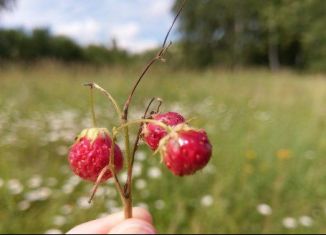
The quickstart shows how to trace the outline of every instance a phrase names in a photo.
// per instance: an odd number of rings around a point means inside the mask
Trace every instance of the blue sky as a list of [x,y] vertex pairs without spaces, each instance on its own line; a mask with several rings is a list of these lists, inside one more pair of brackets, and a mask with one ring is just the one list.
[[74,0],[18,0],[15,9],[11,12],[6,12],[1,15],[0,24],[3,27],[23,27],[28,30],[37,27],[48,27],[54,35],[65,35],[72,38],[82,45],[86,45],[91,43],[109,45],[112,38],[116,38],[119,46],[132,52],[139,52],[159,45],[162,41],[173,19],[173,16],[170,10],[173,4],[174,0]]

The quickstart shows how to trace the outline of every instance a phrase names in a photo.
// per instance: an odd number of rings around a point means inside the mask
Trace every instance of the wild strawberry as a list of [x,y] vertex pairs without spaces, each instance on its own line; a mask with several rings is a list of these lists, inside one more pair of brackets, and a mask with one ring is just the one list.
[[[88,129],[84,129],[78,137],[76,141],[70,149],[68,158],[71,168],[75,174],[86,180],[90,181],[95,182],[99,174],[103,168],[107,166],[111,160],[110,152],[112,144],[112,141],[106,128],[90,128]],[[122,168],[123,162],[123,157],[119,146],[115,144],[114,151],[114,161],[115,171],[118,172]],[[112,177],[112,173],[108,170],[104,175],[101,181],[102,182]]]
[[[158,146],[161,139],[167,134],[166,130],[162,127],[152,123],[147,123],[143,125],[142,136],[144,140],[149,146],[152,150],[156,150]],[[185,121],[184,117],[179,114],[175,112],[166,112],[168,113],[156,114],[152,115],[152,119],[158,121],[160,121],[169,126],[175,126],[178,124],[184,123]]]
[[176,131],[169,134],[162,140],[160,144],[161,152],[163,157],[163,161],[168,168],[177,176],[190,175],[203,168],[209,161],[211,157],[212,151],[212,146],[210,143],[206,133],[204,130],[197,130],[184,125],[180,128],[176,127]]

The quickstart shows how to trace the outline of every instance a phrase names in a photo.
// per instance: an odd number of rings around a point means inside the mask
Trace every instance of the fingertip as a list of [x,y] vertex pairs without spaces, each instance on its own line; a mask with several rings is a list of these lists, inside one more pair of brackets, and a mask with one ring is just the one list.
[[138,219],[143,220],[151,224],[153,223],[152,215],[151,215],[149,211],[144,208],[140,207],[134,207],[133,210],[133,218],[137,218]]
[[[67,234],[105,234],[109,232],[114,227],[125,220],[123,212],[117,212],[119,213],[112,214],[105,217],[84,223],[77,226],[68,231]],[[152,224],[152,217],[150,213],[145,209],[140,207],[133,207],[133,219],[143,220],[144,221],[150,224]]]
[[148,222],[141,219],[137,219],[133,218],[132,219],[128,219],[122,222],[110,230],[109,234],[156,234],[156,231],[152,224],[151,224]]

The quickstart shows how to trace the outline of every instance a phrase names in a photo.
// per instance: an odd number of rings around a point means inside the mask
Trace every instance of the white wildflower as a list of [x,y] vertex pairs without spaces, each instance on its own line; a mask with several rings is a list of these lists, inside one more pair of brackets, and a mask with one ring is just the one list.
[[23,190],[24,188],[20,181],[17,179],[10,179],[9,181],[8,179],[7,186],[11,194],[15,195],[20,194]]
[[44,200],[48,199],[51,195],[52,194],[52,190],[51,189],[46,187],[43,187],[38,190],[39,192],[39,200]]
[[62,189],[63,193],[67,194],[71,194],[73,191],[75,187],[73,185],[69,184],[64,184],[66,185],[63,185]]
[[138,150],[135,155],[135,159],[139,161],[144,161],[146,158],[146,152],[141,150]]
[[201,205],[207,207],[211,206],[213,204],[214,200],[212,196],[210,195],[206,195],[202,197],[201,200]]
[[133,166],[133,176],[136,177],[140,176],[142,173],[142,164],[138,162],[135,162]]
[[147,173],[149,178],[156,179],[161,177],[162,173],[160,169],[161,168],[155,167],[151,167],[148,169],[148,173]]
[[28,181],[27,184],[29,188],[36,188],[40,187],[42,183],[42,179],[41,176],[37,175],[32,176]]
[[97,197],[98,196],[102,196],[105,195],[106,191],[104,187],[100,186],[100,188],[99,186],[96,192]]
[[300,224],[303,226],[308,227],[312,226],[313,222],[313,219],[311,217],[307,216],[301,216],[299,219]]
[[71,185],[77,186],[81,181],[81,180],[78,176],[74,175],[70,177],[67,182],[68,183],[73,184]]
[[272,209],[269,205],[265,204],[260,204],[257,206],[257,210],[261,215],[265,215],[266,216],[272,214]]
[[42,187],[42,188],[28,192],[25,195],[25,199],[28,201],[43,201],[47,199],[51,196],[52,192],[52,190],[46,187]]
[[159,210],[162,210],[165,206],[165,202],[162,200],[156,200],[154,206],[155,204],[155,208]]
[[63,232],[61,230],[57,229],[50,229],[44,232],[46,233],[43,234],[63,234]]
[[125,171],[121,173],[120,177],[122,182],[126,182],[126,181],[128,177],[128,175],[126,171]]
[[53,219],[53,225],[58,226],[60,227],[66,223],[66,218],[64,216],[58,215],[56,216],[54,216]]
[[29,201],[28,200],[24,200],[22,201],[17,204],[18,210],[23,211],[24,211],[30,208],[30,204],[31,205]]
[[137,179],[135,182],[135,187],[139,190],[146,188],[147,184],[145,180],[143,179]]
[[91,207],[91,204],[88,202],[89,198],[87,197],[81,197],[77,199],[77,204],[80,208],[85,209],[87,209]]
[[65,215],[67,215],[71,213],[73,208],[72,207],[71,205],[65,204],[67,205],[63,205],[60,210],[61,213]]
[[297,227],[297,223],[296,219],[295,219],[292,217],[287,217],[283,219],[282,222],[283,226],[288,229],[293,229]]

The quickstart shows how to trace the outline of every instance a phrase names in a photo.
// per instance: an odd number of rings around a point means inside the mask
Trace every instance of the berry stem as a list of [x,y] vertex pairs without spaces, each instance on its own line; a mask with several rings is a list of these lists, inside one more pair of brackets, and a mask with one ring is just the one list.
[[167,46],[167,41],[171,31],[184,6],[187,0],[183,0],[183,1],[168,31],[165,36],[161,49],[157,52],[156,56],[149,61],[140,75],[132,89],[125,103],[123,110],[123,115],[122,119],[124,119],[127,123],[128,115],[128,110],[133,96],[137,87],[144,76],[150,68],[155,62],[160,60],[164,62],[164,58],[163,58],[167,50],[170,46],[172,43],[170,42]]
[[90,104],[92,116],[93,126],[96,127],[97,125],[96,117],[95,113],[94,102],[94,95],[93,88],[94,87],[90,86]]
[[112,142],[110,152],[110,157],[111,155],[110,161],[108,167],[110,170],[112,174],[114,179],[115,185],[118,191],[122,202],[124,206],[125,209],[126,207],[126,198],[124,194],[123,189],[119,180],[116,174],[114,162],[115,160],[115,151],[114,153],[116,137],[117,133],[115,128],[114,127],[112,131],[113,135],[112,138]]
[[[132,202],[131,185],[129,181],[127,180],[126,184],[125,182],[123,193],[124,197],[124,215],[126,219],[131,218],[132,218]],[[123,126],[124,132],[125,150],[127,158],[127,165],[128,173],[131,171],[133,166],[132,161],[130,150],[130,146],[129,131],[128,125],[126,125],[127,121],[127,119],[123,119],[122,117],[121,122],[121,126]],[[117,132],[118,130],[120,128],[117,128]]]
[[110,101],[113,105],[117,114],[121,120],[122,114],[122,112],[119,106],[116,101],[110,93],[103,88],[101,87],[97,84],[93,82],[88,83],[84,84],[86,86],[91,86],[89,87],[97,89],[103,93],[104,93],[105,97],[106,95]]
[[116,130],[119,131],[127,126],[128,126],[141,123],[152,123],[161,127],[168,131],[172,131],[172,128],[169,126],[160,121],[155,120],[151,119],[135,119],[137,120],[133,120],[123,124],[119,126]]
[[90,197],[88,203],[92,203],[91,202],[94,197],[98,187],[100,183],[102,178],[104,175],[109,169],[109,167],[107,166],[103,168],[98,176],[96,181],[91,192],[92,192]]
[[[152,122],[153,120],[148,119],[144,119],[128,122],[128,112],[131,101],[134,94],[140,82],[144,76],[153,64],[157,61],[165,61],[163,57],[170,46],[171,42],[166,46],[166,43],[170,33],[174,25],[186,2],[186,0],[183,0],[182,4],[169,29],[165,37],[163,42],[162,47],[158,52],[156,56],[146,65],[143,71],[140,75],[132,89],[124,105],[122,113],[116,102],[110,94],[102,88],[96,84],[92,83],[93,86],[98,89],[105,93],[114,105],[115,108],[119,116],[121,121],[121,125],[115,130],[117,131],[123,128],[124,130],[124,137],[126,152],[125,150],[128,164],[128,176],[126,184],[125,182],[123,193],[121,193],[121,184],[118,188],[120,195],[123,200],[125,214],[125,218],[132,218],[132,196],[131,192],[132,188],[132,172],[134,155],[137,148],[135,147],[131,156],[130,148],[129,129],[129,125],[136,123]],[[170,129],[162,123],[156,122],[157,125],[161,126],[166,129]],[[116,185],[118,182],[116,179]]]
[[140,75],[132,89],[125,103],[123,108],[123,112],[121,118],[122,122],[122,126],[124,126],[125,138],[125,143],[128,162],[128,180],[125,185],[125,196],[127,196],[127,203],[125,206],[126,210],[125,217],[128,218],[131,216],[132,210],[132,196],[131,192],[132,186],[132,179],[131,181],[132,176],[133,160],[134,157],[130,155],[129,129],[127,124],[128,122],[128,112],[131,101],[134,94],[140,82],[144,76],[153,64],[159,60],[164,61],[163,55],[164,56],[171,43],[166,46],[167,39],[177,19],[185,4],[186,0],[184,0],[167,33],[163,42],[162,47],[154,58],[148,62],[143,71]]

